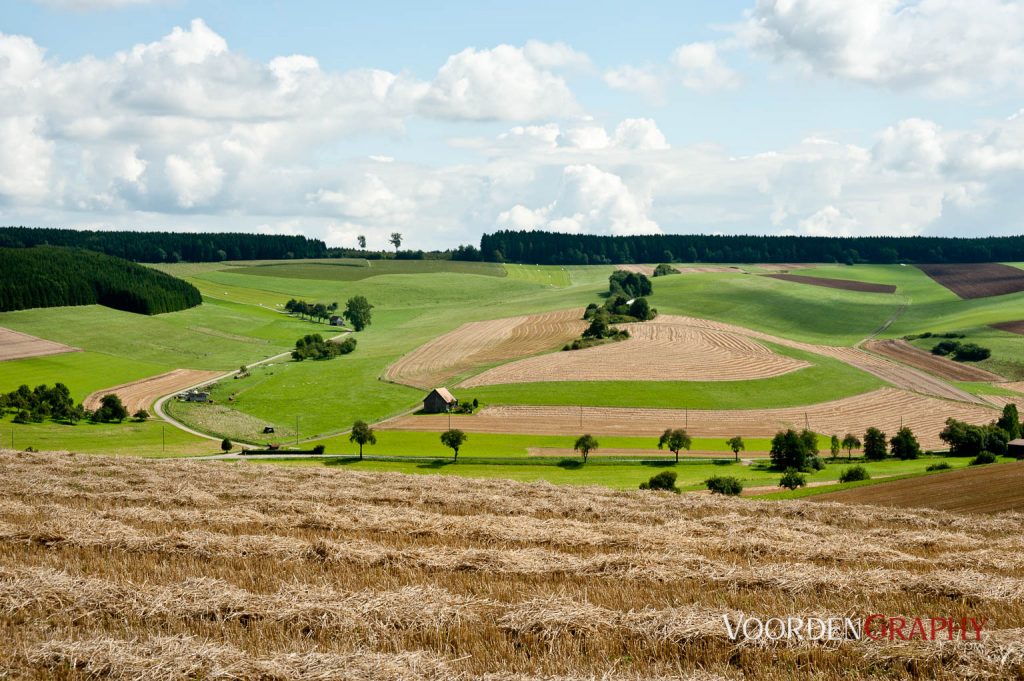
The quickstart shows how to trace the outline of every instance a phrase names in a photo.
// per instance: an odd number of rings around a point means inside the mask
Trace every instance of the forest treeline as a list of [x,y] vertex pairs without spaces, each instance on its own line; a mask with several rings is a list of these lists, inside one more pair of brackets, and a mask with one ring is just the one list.
[[500,231],[482,236],[479,254],[487,261],[559,265],[584,264],[687,262],[794,263],[820,262],[889,264],[899,262],[930,263],[955,263],[1024,261],[1024,236],[969,238],[921,237],[837,237],[718,235],[660,235],[610,236],[558,233],[539,231]]
[[186,309],[201,304],[201,294],[193,285],[167,274],[126,260],[87,250],[45,246],[29,248],[0,248],[0,312],[32,308],[97,304],[125,311],[150,315]]
[[161,263],[166,262],[214,262],[226,260],[262,260],[327,257],[328,250],[323,241],[300,236],[234,233],[199,233],[132,231],[100,231],[20,227],[0,227],[0,247],[16,248],[45,245],[81,248],[139,262]]

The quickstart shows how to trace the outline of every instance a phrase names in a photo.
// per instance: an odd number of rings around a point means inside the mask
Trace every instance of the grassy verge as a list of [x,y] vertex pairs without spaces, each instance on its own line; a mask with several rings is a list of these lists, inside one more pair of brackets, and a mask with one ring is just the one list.
[[30,447],[40,451],[70,451],[86,454],[114,454],[156,458],[190,456],[220,453],[218,444],[192,435],[157,420],[142,422],[127,421],[120,424],[95,424],[83,421],[75,425],[52,422],[25,424],[11,424],[11,415],[6,415],[0,422],[0,448],[26,449]]
[[[292,466],[312,466],[343,467],[350,470],[449,475],[471,478],[493,478],[523,481],[545,481],[555,484],[590,485],[594,484],[623,489],[633,489],[660,471],[671,470],[677,473],[677,483],[683,491],[703,491],[705,479],[717,475],[727,475],[739,478],[746,488],[776,486],[781,474],[762,464],[746,465],[732,462],[727,454],[722,460],[683,459],[677,464],[667,458],[656,460],[591,459],[584,465],[579,459],[563,458],[548,459],[536,458],[493,460],[476,458],[462,453],[457,463],[448,456],[406,462],[396,457],[385,460],[371,459],[358,460],[350,456],[286,457],[263,459],[251,459],[253,463],[268,463]],[[880,462],[866,462],[855,459],[852,463],[864,465],[873,477],[922,474],[927,466],[938,460],[948,461],[955,469],[968,465],[967,459],[929,457],[910,461],[888,460]],[[808,481],[835,482],[848,464],[830,462],[824,470],[807,474]]]

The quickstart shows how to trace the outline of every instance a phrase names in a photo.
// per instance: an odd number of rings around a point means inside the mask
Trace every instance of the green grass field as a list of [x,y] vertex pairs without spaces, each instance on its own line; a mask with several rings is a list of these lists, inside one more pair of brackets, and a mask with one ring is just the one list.
[[[634,489],[641,483],[663,470],[671,470],[677,473],[677,485],[685,492],[705,489],[704,480],[715,475],[725,475],[739,478],[746,488],[776,488],[781,474],[762,464],[745,465],[731,461],[728,453],[723,460],[683,459],[677,464],[669,460],[628,462],[593,459],[583,465],[578,458],[547,460],[475,462],[471,456],[460,454],[459,462],[453,462],[450,457],[421,461],[394,461],[358,460],[347,457],[281,457],[249,460],[253,462],[305,466],[343,467],[347,470],[354,470],[419,474],[440,474],[471,478],[477,477],[498,478],[528,482],[545,481],[555,484],[600,485],[623,489]],[[873,478],[881,479],[885,476],[903,476],[923,474],[927,466],[939,459],[930,457],[910,461],[888,460],[880,462],[868,462],[854,458],[853,463],[865,466]],[[826,465],[825,470],[806,474],[808,482],[834,482],[849,464],[841,459]],[[969,459],[942,458],[954,468],[961,468],[969,464]],[[816,488],[810,488],[804,493],[812,493]]]
[[[520,458],[529,456],[528,448],[551,448],[572,449],[576,436],[505,435],[470,432],[466,443],[460,451],[460,457],[497,457]],[[451,455],[451,450],[441,445],[438,432],[418,431],[398,431],[376,430],[377,444],[364,446],[364,454],[382,456],[446,457]],[[618,449],[653,450],[657,448],[657,438],[623,437],[611,437],[603,436],[599,438],[600,447],[594,454],[599,459],[603,450]],[[347,434],[304,443],[303,447],[310,447],[320,444],[324,445],[328,453],[343,454],[358,454],[358,446],[349,442]],[[693,438],[691,450],[721,452],[723,457],[733,458],[733,454],[722,438]],[[741,457],[750,457],[752,452],[767,452],[770,448],[770,440],[766,438],[745,438],[746,451],[741,453]],[[666,457],[674,456],[666,450],[660,454]],[[535,460],[542,457],[529,457]]]
[[[279,310],[289,298],[342,303],[353,295],[365,295],[375,307],[373,324],[357,335],[356,352],[327,362],[283,360],[254,369],[250,378],[226,380],[212,390],[215,405],[169,403],[172,416],[214,435],[252,443],[325,443],[329,452],[350,453],[356,451],[343,434],[356,418],[372,422],[417,408],[424,392],[379,380],[388,366],[402,355],[463,323],[584,306],[601,301],[612,266],[548,267],[431,261],[325,261],[177,264],[158,267],[193,282],[205,296],[202,307],[149,318],[95,306],[1,313],[0,325],[83,348],[86,352],[2,363],[0,390],[63,381],[78,399],[95,390],[177,368],[227,370],[291,350],[297,337],[309,333],[334,334],[334,328],[286,316]],[[852,345],[874,333],[888,338],[926,331],[961,331],[993,350],[993,357],[980,365],[1010,378],[1024,378],[1024,338],[988,328],[989,323],[1024,318],[1024,293],[964,302],[913,267],[828,265],[800,272],[810,275],[897,285],[896,295],[859,293],[778,280],[740,271],[684,274],[655,279],[651,302],[660,312],[716,319],[797,340],[834,345]],[[804,405],[855,395],[884,385],[880,379],[835,360],[773,345],[773,351],[804,359],[813,366],[772,379],[723,382],[561,382],[491,386],[456,392],[457,396],[485,403],[711,409],[765,408]],[[585,466],[527,454],[530,447],[571,449],[574,437],[504,436],[471,433],[458,464],[450,465],[437,433],[378,431],[379,442],[366,453],[391,457],[437,457],[441,461],[371,461],[335,464],[367,469],[634,487],[665,464],[595,459]],[[13,428],[17,446],[152,456],[217,452],[215,445],[154,422],[113,426],[43,424],[14,426],[0,421],[0,440]],[[693,490],[709,475],[729,471],[751,485],[775,485],[778,474],[759,467],[712,463],[705,459],[680,464],[681,481]],[[924,471],[921,462],[882,462],[876,475],[912,475]],[[652,449],[654,439],[600,438],[605,449]],[[722,440],[697,439],[692,447],[732,457]],[[1006,394],[1007,390],[987,384],[960,384],[975,394]],[[835,480],[842,465],[833,464],[808,480]],[[749,451],[765,451],[767,440],[748,440]],[[323,460],[287,460],[291,465],[323,465]],[[266,424],[276,428],[272,439],[261,433]]]
[[190,434],[155,419],[140,423],[129,421],[119,424],[92,424],[85,421],[72,425],[47,421],[43,423],[15,424],[11,423],[11,414],[0,420],[0,448],[10,448],[24,449],[31,447],[39,451],[70,451],[87,454],[111,454],[141,456],[154,458],[205,455],[221,453],[218,444]]
[[32,388],[41,384],[51,385],[56,382],[62,382],[68,387],[74,399],[80,401],[89,394],[100,389],[137,380],[166,372],[170,366],[134,360],[98,352],[78,352],[8,361],[0,364],[0,392],[9,392],[24,384]]
[[664,381],[642,382],[616,381],[544,382],[485,386],[459,391],[465,398],[476,398],[485,404],[533,404],[538,405],[713,409],[747,409],[798,406],[839,399],[876,389],[886,384],[876,377],[837,360],[789,348],[772,345],[774,351],[811,362],[812,366],[773,378],[744,381]]

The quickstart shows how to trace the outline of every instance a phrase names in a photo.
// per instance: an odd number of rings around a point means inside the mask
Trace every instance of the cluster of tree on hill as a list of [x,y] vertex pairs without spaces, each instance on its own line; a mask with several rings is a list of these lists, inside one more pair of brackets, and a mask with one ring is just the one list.
[[310,334],[302,337],[297,340],[291,357],[298,362],[308,359],[319,360],[331,359],[338,356],[351,353],[355,349],[357,342],[355,338],[348,336],[339,341],[326,340],[319,334]]
[[931,350],[932,354],[940,356],[948,356],[957,361],[963,362],[972,361],[981,361],[990,357],[991,353],[990,349],[973,343],[964,343],[954,340],[943,340],[936,344]]
[[482,236],[479,249],[485,259],[490,261],[556,265],[661,262],[744,262],[748,263],[821,262],[890,264],[902,261],[924,263],[962,263],[1024,260],[1024,236],[969,238],[919,237],[835,237],[736,235],[664,235],[612,236],[504,230]]
[[591,302],[584,311],[584,319],[590,321],[590,325],[582,334],[580,338],[564,346],[562,350],[575,350],[582,349],[606,342],[628,339],[630,335],[627,330],[615,328],[611,324],[643,322],[656,318],[657,310],[651,307],[644,295],[649,295],[653,290],[648,278],[642,274],[618,271],[609,276],[609,295],[601,306]]
[[1004,406],[1000,419],[985,425],[973,425],[951,418],[946,420],[946,426],[938,436],[950,446],[950,454],[954,456],[991,458],[1008,453],[1008,442],[1020,438],[1024,430],[1022,426],[1016,405],[1011,403]]
[[663,263],[656,266],[653,272],[652,276],[656,277],[674,274],[680,274],[680,270],[665,263]]
[[232,233],[201,233],[149,231],[109,231],[16,227],[0,227],[0,247],[13,247],[20,248],[38,245],[49,245],[82,248],[138,262],[161,263],[186,262],[213,262],[227,260],[244,260],[310,258],[320,258],[328,255],[324,241],[300,236]]
[[201,304],[201,293],[191,284],[162,272],[123,259],[86,250],[37,245],[31,248],[0,248],[0,311],[47,307],[99,304],[119,310],[150,315],[182,310]]
[[[103,396],[99,407],[92,411],[85,409],[81,403],[76,405],[66,385],[58,382],[52,386],[40,385],[32,389],[23,384],[17,389],[5,394],[0,393],[0,416],[8,412],[14,412],[14,422],[19,424],[40,423],[47,419],[73,424],[85,419],[95,422],[120,422],[128,417],[128,413],[120,398],[115,393]],[[149,417],[148,412],[141,410],[135,414],[135,418],[143,420]]]
[[297,300],[293,298],[286,302],[284,306],[285,311],[301,318],[308,318],[312,320],[327,321],[338,308],[338,302],[333,302],[328,304],[322,303],[309,303],[304,300]]
[[[321,303],[309,303],[303,300],[297,300],[293,298],[285,303],[284,310],[290,314],[315,320],[325,321],[330,319],[338,309],[339,305],[336,301],[329,304]],[[346,319],[355,331],[361,331],[372,322],[372,311],[373,307],[364,296],[353,296],[347,300],[345,309],[341,316]]]

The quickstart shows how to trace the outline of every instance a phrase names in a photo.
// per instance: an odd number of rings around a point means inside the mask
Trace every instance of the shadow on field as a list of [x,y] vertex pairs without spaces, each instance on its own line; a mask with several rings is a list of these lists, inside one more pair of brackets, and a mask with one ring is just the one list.
[[437,459],[432,461],[418,464],[416,468],[435,469],[439,469],[452,464],[457,463],[453,460],[445,459]]
[[584,465],[581,460],[573,459],[561,459],[557,464],[558,467],[569,470],[576,470],[580,468]]

